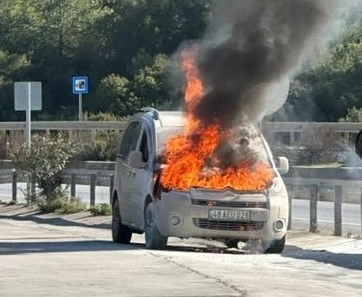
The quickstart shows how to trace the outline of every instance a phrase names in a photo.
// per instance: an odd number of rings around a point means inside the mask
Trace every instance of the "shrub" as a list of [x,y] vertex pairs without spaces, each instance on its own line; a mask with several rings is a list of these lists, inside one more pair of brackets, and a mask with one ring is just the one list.
[[340,122],[362,122],[362,110],[361,108],[357,109],[356,107],[353,107],[348,109],[348,112],[346,116],[339,119],[337,120]]
[[12,159],[15,169],[26,171],[32,175],[40,190],[38,194],[37,192],[35,198],[42,198],[41,204],[49,203],[49,208],[52,209],[66,196],[65,191],[61,187],[63,169],[64,169],[67,163],[76,151],[75,147],[58,134],[54,137],[45,137],[36,135],[32,139],[32,147],[30,148],[23,146],[12,155]]
[[79,198],[71,198],[71,199],[64,202],[60,208],[60,209],[57,210],[59,213],[68,214],[80,212],[86,210],[86,204],[82,202]]
[[54,212],[57,210],[62,208],[62,207],[66,202],[66,198],[62,197],[55,198],[51,200],[47,201],[47,200],[41,197],[37,199],[37,203],[41,212],[47,213]]
[[333,163],[338,161],[338,157],[343,149],[344,145],[343,138],[337,136],[338,134],[333,130],[327,127],[316,128],[310,125],[304,132],[302,136],[301,143],[304,148],[300,153],[300,163],[305,164]]
[[100,203],[102,204],[98,204],[94,207],[90,208],[90,212],[95,216],[105,216],[110,215],[112,214],[112,210],[111,205],[110,205],[106,203]]
[[[116,158],[116,152],[122,135],[122,131],[116,130],[111,130],[107,131],[103,130],[95,130],[93,131],[80,131],[72,133],[71,138],[71,142],[78,146],[79,150],[76,159],[81,160],[106,161],[114,161]],[[125,121],[128,119],[109,113],[99,113],[97,114],[85,113],[85,119],[88,121]]]
[[80,199],[75,198],[69,199],[63,197],[59,197],[50,201],[49,202],[44,199],[38,199],[38,204],[40,211],[45,213],[56,212],[64,214],[68,214],[80,212],[86,210],[86,206],[85,203],[81,202]]

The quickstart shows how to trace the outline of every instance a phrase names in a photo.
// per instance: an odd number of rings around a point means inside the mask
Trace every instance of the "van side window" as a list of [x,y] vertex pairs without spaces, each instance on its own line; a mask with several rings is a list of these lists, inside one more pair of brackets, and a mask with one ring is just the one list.
[[149,148],[147,138],[147,134],[144,130],[142,136],[141,140],[140,149],[140,150],[142,154],[143,158],[143,162],[147,162],[149,157]]
[[129,152],[136,149],[139,136],[142,127],[140,122],[132,122],[127,128],[122,139],[121,145],[118,153],[121,158],[126,159],[127,159]]

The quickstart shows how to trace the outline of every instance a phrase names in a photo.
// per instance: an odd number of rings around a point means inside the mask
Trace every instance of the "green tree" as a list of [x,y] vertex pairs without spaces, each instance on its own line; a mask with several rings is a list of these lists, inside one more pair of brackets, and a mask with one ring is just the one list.
[[339,119],[338,121],[341,122],[362,122],[362,108],[358,109],[355,107],[353,107],[348,109],[348,112],[346,116]]
[[[23,80],[26,76],[26,74],[29,70],[30,66],[30,62],[27,56],[23,54],[12,54],[7,51],[0,50],[0,119],[15,119],[14,106],[14,87],[13,82]],[[10,113],[13,116],[9,116]]]
[[210,0],[186,0],[182,1],[166,0],[157,0],[153,1],[139,0],[134,0],[112,1],[107,0],[100,1],[105,8],[109,9],[113,12],[94,25],[98,26],[99,40],[101,40],[102,46],[99,50],[99,54],[103,57],[109,71],[113,73],[119,73],[129,78],[132,74],[132,60],[136,54],[143,50],[152,57],[161,54],[171,55],[177,48],[180,44],[186,40],[199,38],[204,32],[210,8]]
[[89,103],[89,110],[93,112],[106,112],[121,116],[125,116],[129,114],[134,112],[140,104],[139,97],[138,99],[132,90],[133,88],[132,83],[128,79],[117,74],[111,74],[101,80],[100,84],[98,86],[94,96]]
[[287,104],[282,111],[272,117],[279,118],[286,110],[290,111],[289,119],[298,120],[331,121],[336,121],[347,114],[348,109],[353,107],[362,108],[362,62],[361,58],[362,54],[362,22],[360,20],[352,25],[346,27],[342,40],[334,44],[320,60],[316,61],[309,66],[309,69],[299,75],[292,84]]
[[134,89],[137,96],[140,100],[140,104],[139,108],[146,106],[158,107],[170,100],[167,91],[167,73],[168,59],[166,55],[157,55],[154,59],[150,65],[146,66],[138,71],[134,78]]
[[[116,101],[112,107],[105,107],[99,102],[100,111],[119,110],[118,105],[122,105],[119,114],[130,113],[144,102],[150,105],[158,105],[160,101],[167,100],[167,87],[163,79],[164,55],[170,56],[184,40],[198,38],[203,34],[210,9],[210,0],[188,0],[182,1],[160,0],[151,1],[141,0],[125,0],[121,1],[105,0],[38,0],[31,1],[22,0],[0,0],[0,49],[12,55],[25,56],[29,64],[28,70],[22,74],[22,80],[43,82],[43,109],[40,115],[34,113],[35,117],[68,119],[77,115],[77,99],[71,92],[71,76],[76,75],[88,75],[90,79],[90,97],[102,99],[99,95],[94,96],[94,91],[99,93],[105,83],[104,79],[113,74],[125,79],[119,85],[117,93],[121,94],[120,89],[125,89],[122,96],[131,102]],[[2,111],[4,120],[10,119],[14,110],[8,106]]]

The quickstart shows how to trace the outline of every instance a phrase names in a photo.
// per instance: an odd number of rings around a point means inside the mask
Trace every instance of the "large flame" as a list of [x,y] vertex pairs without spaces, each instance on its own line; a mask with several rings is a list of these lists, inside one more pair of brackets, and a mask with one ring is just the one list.
[[215,151],[219,144],[227,138],[231,131],[222,131],[216,120],[214,125],[205,126],[197,118],[193,112],[203,96],[203,85],[194,61],[194,56],[193,51],[189,50],[182,53],[182,68],[185,73],[186,80],[185,93],[185,98],[187,110],[186,117],[186,126],[185,133],[175,136],[168,140],[164,154],[166,165],[162,172],[160,180],[163,187],[174,190],[186,190],[191,187],[199,187],[217,189],[223,189],[229,187],[238,190],[245,191],[266,189],[272,178],[273,174],[269,168],[264,164],[258,163],[251,166],[246,162],[227,168],[211,167],[207,165],[213,157]]

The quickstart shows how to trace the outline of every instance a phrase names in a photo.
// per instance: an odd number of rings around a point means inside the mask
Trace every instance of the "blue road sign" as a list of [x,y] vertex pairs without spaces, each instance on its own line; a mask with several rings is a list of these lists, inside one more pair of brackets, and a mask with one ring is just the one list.
[[73,94],[88,94],[88,77],[86,76],[73,76]]

